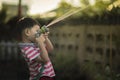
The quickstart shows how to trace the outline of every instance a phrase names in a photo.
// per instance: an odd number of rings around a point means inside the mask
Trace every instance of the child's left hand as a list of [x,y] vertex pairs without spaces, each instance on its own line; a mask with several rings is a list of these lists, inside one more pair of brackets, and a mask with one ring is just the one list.
[[50,32],[47,32],[43,34],[44,38],[48,38],[48,36]]

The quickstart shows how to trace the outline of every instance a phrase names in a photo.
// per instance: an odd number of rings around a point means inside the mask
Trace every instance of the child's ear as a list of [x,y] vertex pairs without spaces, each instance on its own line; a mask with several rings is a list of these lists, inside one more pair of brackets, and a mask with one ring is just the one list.
[[30,29],[26,28],[28,29],[25,29],[25,34],[26,36],[30,36],[31,32],[30,33]]

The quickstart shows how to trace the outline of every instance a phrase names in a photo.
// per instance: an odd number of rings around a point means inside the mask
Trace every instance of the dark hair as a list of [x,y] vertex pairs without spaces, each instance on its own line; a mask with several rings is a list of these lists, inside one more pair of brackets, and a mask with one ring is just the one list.
[[35,25],[39,25],[40,27],[40,24],[35,20],[31,18],[27,17],[25,18],[23,18],[19,19],[19,20],[16,25],[16,30],[15,28],[16,32],[16,38],[20,40],[21,40],[22,34],[23,31],[27,28],[31,28]]

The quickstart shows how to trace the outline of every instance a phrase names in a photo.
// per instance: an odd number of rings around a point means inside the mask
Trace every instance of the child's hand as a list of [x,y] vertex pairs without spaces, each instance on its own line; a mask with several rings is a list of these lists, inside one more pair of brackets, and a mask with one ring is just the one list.
[[37,38],[42,34],[44,34],[44,36],[48,36],[49,32],[49,28],[48,28],[44,26],[42,28],[36,32],[35,37]]
[[39,32],[38,30],[35,34],[35,38],[37,38],[41,36],[40,30]]
[[45,40],[45,39],[42,33],[39,37],[35,38],[35,42],[37,43],[46,41]]
[[43,34],[44,38],[48,38],[48,36],[50,32],[47,32]]

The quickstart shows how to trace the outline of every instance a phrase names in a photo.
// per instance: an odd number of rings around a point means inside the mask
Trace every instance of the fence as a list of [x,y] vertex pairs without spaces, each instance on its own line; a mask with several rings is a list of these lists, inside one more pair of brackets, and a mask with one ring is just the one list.
[[15,42],[7,41],[9,42],[1,41],[0,44],[0,59],[3,60],[7,60],[16,59],[20,59],[21,58],[20,51],[17,44]]
[[0,80],[28,80],[28,74],[29,76],[28,72],[27,65],[24,60],[25,59],[21,59],[23,58],[21,54],[20,55],[20,51],[17,44],[15,42],[7,41],[9,42],[1,41],[0,44]]

